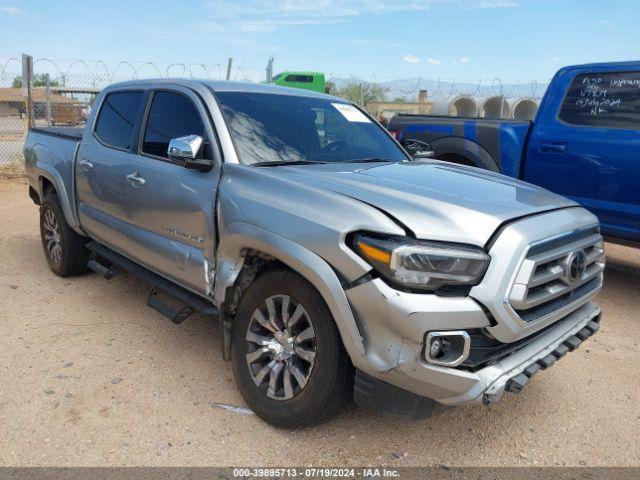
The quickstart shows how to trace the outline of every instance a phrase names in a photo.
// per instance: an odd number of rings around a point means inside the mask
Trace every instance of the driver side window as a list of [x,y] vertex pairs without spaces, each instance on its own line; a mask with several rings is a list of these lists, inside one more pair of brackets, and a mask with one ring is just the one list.
[[168,158],[167,152],[170,139],[193,135],[205,136],[205,128],[198,111],[189,98],[179,93],[163,91],[154,93],[143,136],[142,152],[157,157]]

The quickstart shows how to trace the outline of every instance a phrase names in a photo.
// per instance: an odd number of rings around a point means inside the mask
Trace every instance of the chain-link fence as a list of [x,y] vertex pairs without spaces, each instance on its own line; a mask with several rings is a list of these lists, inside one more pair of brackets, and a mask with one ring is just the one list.
[[431,80],[419,78],[408,80],[399,79],[376,82],[382,92],[384,100],[374,99],[364,103],[371,114],[388,118],[398,113],[408,113],[452,116],[472,118],[502,119],[530,121],[534,119],[542,97],[548,84],[547,82],[503,82],[498,79],[488,80],[479,80],[475,82],[463,82],[455,80]]
[[[245,66],[232,61],[212,64],[165,64],[150,62],[108,62],[96,60],[58,61],[42,58],[33,59],[31,77],[31,110],[27,106],[26,90],[23,86],[23,60],[17,57],[0,61],[0,175],[8,176],[22,172],[22,147],[25,133],[29,125],[42,126],[80,126],[85,123],[97,94],[107,85],[120,81],[145,78],[195,78],[257,82],[265,81],[265,68]],[[375,117],[388,119],[398,113],[410,113],[484,118],[530,120],[534,118],[540,100],[546,88],[546,82],[507,82],[496,79],[465,82],[454,80],[432,80],[424,78],[403,79],[396,76],[371,74],[357,77],[347,74],[328,72],[324,75],[328,92],[348,99],[368,109]]]
[[[24,133],[26,129],[26,101],[21,86],[21,73],[15,73],[20,71],[21,64],[11,65],[7,62],[0,70],[0,176],[15,176],[20,174],[21,152]],[[19,80],[13,81],[14,74]],[[12,69],[14,73],[8,73]]]

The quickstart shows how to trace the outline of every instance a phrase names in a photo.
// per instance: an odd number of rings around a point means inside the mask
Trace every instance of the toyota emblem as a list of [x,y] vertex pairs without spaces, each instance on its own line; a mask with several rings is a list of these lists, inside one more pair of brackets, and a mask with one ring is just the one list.
[[566,276],[567,280],[571,283],[575,283],[579,281],[582,277],[586,269],[587,256],[584,250],[578,250],[571,253],[567,261]]

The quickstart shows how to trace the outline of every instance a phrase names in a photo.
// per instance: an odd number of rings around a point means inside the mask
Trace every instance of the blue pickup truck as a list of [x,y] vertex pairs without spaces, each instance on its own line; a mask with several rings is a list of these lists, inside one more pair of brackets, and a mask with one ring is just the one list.
[[620,62],[563,67],[554,77],[541,103],[537,116],[533,122],[419,115],[397,115],[390,122],[389,129],[399,141],[417,140],[430,143],[436,157],[443,160],[475,166],[499,172],[541,186],[579,202],[598,216],[604,234],[614,241],[640,246],[640,62]]

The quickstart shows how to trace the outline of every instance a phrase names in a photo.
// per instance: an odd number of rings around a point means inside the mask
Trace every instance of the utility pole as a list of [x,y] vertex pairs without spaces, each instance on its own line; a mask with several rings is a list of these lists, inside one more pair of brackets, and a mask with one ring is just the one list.
[[272,81],[273,75],[273,67],[274,57],[272,56],[270,57],[269,57],[266,69],[266,82],[269,83]]
[[233,59],[230,57],[228,60],[226,76],[226,80],[230,80],[231,74],[232,65]]

